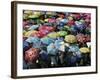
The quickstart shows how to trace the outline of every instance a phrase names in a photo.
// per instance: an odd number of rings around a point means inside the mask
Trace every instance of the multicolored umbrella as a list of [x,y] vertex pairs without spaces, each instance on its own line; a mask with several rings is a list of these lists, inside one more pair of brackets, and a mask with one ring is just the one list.
[[32,62],[37,60],[39,56],[39,49],[35,48],[31,48],[25,52],[25,60],[28,62]]

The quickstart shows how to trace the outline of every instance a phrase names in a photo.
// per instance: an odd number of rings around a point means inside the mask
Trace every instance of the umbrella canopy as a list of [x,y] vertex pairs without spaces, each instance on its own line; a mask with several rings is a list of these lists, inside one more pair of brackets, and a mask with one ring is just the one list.
[[23,35],[25,36],[23,37],[28,37],[32,36],[39,31],[33,30],[31,31],[24,31]]
[[77,40],[75,36],[73,35],[68,35],[66,36],[65,37],[65,41],[69,43],[73,43],[77,42]]
[[32,43],[36,43],[40,42],[40,39],[37,37],[28,37],[30,38],[26,39],[27,42]]
[[86,28],[86,24],[85,24],[80,21],[75,21],[75,25],[77,26],[75,26],[78,30],[82,30],[81,31]]
[[85,35],[81,33],[79,34],[77,34],[76,37],[78,42],[82,43],[86,42]]
[[28,30],[34,30],[38,28],[40,26],[38,25],[33,25],[29,27]]
[[37,60],[39,56],[39,49],[35,48],[31,48],[25,52],[25,60],[28,62],[32,62]]
[[82,47],[81,49],[80,47],[80,52],[85,54],[86,53],[90,53],[90,49],[86,47]]
[[75,45],[70,45],[69,47],[69,51],[72,52],[78,52],[79,51],[79,47],[78,46],[74,44]]
[[51,38],[55,38],[59,37],[59,34],[56,32],[52,32],[47,35],[47,36]]
[[41,59],[47,61],[48,59],[48,55],[46,51],[42,50],[39,54],[40,54]]
[[50,45],[49,44],[54,42],[54,39],[47,37],[43,37],[45,38],[41,38],[41,42],[44,44]]
[[53,44],[55,43],[52,43],[47,46],[47,50],[48,54],[52,55],[56,55],[57,54],[57,50],[55,45]]
[[68,34],[67,31],[60,31],[56,33],[60,34],[58,35],[61,36],[66,36]]

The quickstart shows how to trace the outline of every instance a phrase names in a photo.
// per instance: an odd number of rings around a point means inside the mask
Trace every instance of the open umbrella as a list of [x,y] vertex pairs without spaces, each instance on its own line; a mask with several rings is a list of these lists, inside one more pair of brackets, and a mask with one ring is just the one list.
[[87,47],[84,47],[80,48],[81,53],[85,54],[86,53],[90,53],[90,49]]
[[52,43],[47,46],[47,50],[48,54],[52,55],[56,55],[57,54],[57,50],[55,45],[56,44]]
[[56,33],[60,34],[58,35],[61,36],[66,36],[68,34],[67,31],[60,31]]
[[23,33],[24,37],[28,37],[32,36],[39,31],[33,30],[31,31],[26,31]]
[[38,25],[33,25],[29,27],[28,30],[34,30],[38,28],[40,26]]
[[65,37],[65,41],[69,43],[73,43],[77,42],[77,40],[75,36],[73,35],[68,35],[66,36]]
[[41,42],[39,38],[37,37],[28,37],[30,38],[26,39],[26,41],[33,44],[33,48],[40,48],[41,46]]
[[36,61],[38,59],[39,55],[39,49],[35,48],[31,48],[25,52],[25,61],[30,62]]
[[69,51],[72,52],[78,52],[79,50],[79,46],[78,46],[74,44],[73,44],[69,46]]
[[56,32],[52,32],[47,35],[47,36],[51,38],[55,38],[59,37],[59,34]]
[[54,39],[47,37],[43,37],[45,38],[41,38],[41,42],[44,44],[50,45],[49,44],[54,42]]

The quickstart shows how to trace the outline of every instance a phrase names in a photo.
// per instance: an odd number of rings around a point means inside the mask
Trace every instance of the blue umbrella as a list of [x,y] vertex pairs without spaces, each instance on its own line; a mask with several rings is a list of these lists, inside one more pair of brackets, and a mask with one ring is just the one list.
[[43,37],[45,38],[41,38],[41,42],[44,44],[49,45],[49,44],[54,42],[54,39],[47,37]]
[[55,43],[52,43],[47,46],[47,50],[48,54],[52,55],[56,55],[57,54],[57,50],[54,44]]
[[48,55],[46,51],[42,50],[39,54],[40,54],[41,59],[47,61],[48,59]]
[[36,48],[40,48],[41,46],[41,42],[39,38],[37,37],[29,37],[26,41],[30,43],[33,43],[33,47]]
[[69,48],[69,52],[75,52],[79,51],[79,47],[76,45],[70,45]]
[[29,27],[28,30],[34,30],[38,28],[40,26],[38,25],[33,25]]

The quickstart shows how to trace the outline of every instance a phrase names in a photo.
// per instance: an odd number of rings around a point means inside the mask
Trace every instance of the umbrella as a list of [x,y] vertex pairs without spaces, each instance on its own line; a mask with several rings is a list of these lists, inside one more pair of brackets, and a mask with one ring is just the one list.
[[81,31],[86,28],[86,24],[85,24],[80,21],[75,21],[75,25],[77,26],[75,26],[78,30],[82,30]]
[[38,28],[40,26],[38,25],[33,25],[29,27],[28,30],[34,30]]
[[23,36],[24,34],[24,37],[34,36],[32,35],[38,32],[39,31],[33,30],[31,31],[24,31]]
[[76,35],[77,41],[82,43],[86,42],[85,35],[81,33],[80,33]]
[[52,32],[47,35],[47,36],[51,38],[55,38],[59,37],[59,34],[55,32]]
[[36,48],[40,48],[41,46],[41,42],[39,38],[37,37],[28,37],[30,38],[26,39],[27,42],[32,43],[33,43],[33,47]]
[[47,46],[47,50],[48,54],[52,55],[56,55],[57,54],[57,50],[55,45],[53,44],[55,43],[52,43]]
[[40,56],[42,59],[43,60],[47,61],[48,59],[48,55],[46,51],[42,50],[39,54],[40,54]]
[[90,53],[90,49],[87,47],[82,47],[81,49],[80,47],[80,52],[85,54],[86,53]]
[[53,39],[48,37],[43,37],[45,38],[41,38],[41,42],[44,44],[50,45],[49,44],[54,42],[54,40]]
[[25,52],[25,60],[28,62],[32,62],[37,60],[39,56],[39,49],[35,48],[31,48]]
[[30,43],[36,43],[40,41],[41,40],[37,37],[29,37],[26,41]]
[[73,35],[68,35],[66,36],[65,37],[65,41],[69,43],[73,43],[77,42],[77,40],[75,36]]
[[73,44],[69,46],[69,51],[72,52],[78,52],[79,51],[79,47],[77,45]]
[[60,31],[56,33],[60,34],[58,35],[61,36],[66,36],[67,35],[67,31]]

